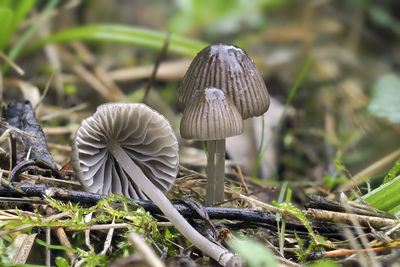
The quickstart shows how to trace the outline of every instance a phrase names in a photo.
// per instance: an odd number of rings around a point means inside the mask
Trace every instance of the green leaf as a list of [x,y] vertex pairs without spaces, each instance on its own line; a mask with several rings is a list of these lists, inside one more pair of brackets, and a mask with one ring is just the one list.
[[314,232],[313,231],[311,226],[309,222],[305,216],[300,209],[295,206],[291,203],[288,203],[284,202],[282,203],[276,204],[277,207],[282,209],[292,214],[301,221],[308,231],[310,233]]
[[388,12],[388,11],[376,4],[377,5],[371,5],[369,8],[369,15],[372,21],[377,24],[386,27],[391,30],[398,35],[400,34],[400,22]]
[[13,2],[15,6],[14,11],[15,9],[15,14],[14,25],[16,28],[19,24],[26,16],[33,7],[37,1],[35,0],[14,0]]
[[323,260],[318,261],[306,266],[313,267],[340,267],[338,266],[340,265],[335,262],[331,260],[327,259],[323,259]]
[[36,243],[37,243],[48,248],[58,250],[62,250],[69,251],[75,253],[79,252],[78,251],[77,249],[67,247],[59,245],[55,245],[49,244],[37,238],[35,239]]
[[0,17],[2,22],[0,23],[2,24],[0,28],[0,50],[4,49],[10,37],[10,29],[11,29],[14,16],[14,12],[10,9],[5,7],[0,7]]
[[397,213],[400,209],[400,194],[397,192],[400,192],[400,175],[395,178],[389,182],[383,184],[374,190],[367,194],[362,197],[364,199],[373,207],[380,210],[393,214]]
[[55,262],[58,267],[68,267],[70,266],[69,263],[65,258],[61,257],[56,257]]
[[[8,56],[11,60],[15,60],[16,58],[28,42],[33,34],[38,29],[40,24],[40,19],[31,25],[18,39],[18,40],[10,49]],[[17,12],[16,17],[14,21],[14,30],[16,29],[20,21],[25,17],[27,13],[33,6],[36,1],[29,0],[25,2],[21,0],[23,2],[16,1],[13,3],[20,3],[16,8]],[[40,14],[44,14],[54,8],[58,4],[59,0],[49,0],[46,4]],[[3,74],[7,71],[9,66],[7,64],[3,66]]]
[[331,248],[331,249],[335,248],[335,245],[331,242],[327,240],[328,239],[320,235],[313,235],[313,241],[314,241],[316,246],[322,246],[327,248]]
[[400,171],[400,159],[398,159],[394,165],[390,170],[386,176],[385,175],[384,182],[382,183],[386,183],[389,182],[395,178],[396,176]]
[[36,2],[35,0],[14,0],[12,1],[0,1],[0,16],[1,20],[0,35],[0,50],[5,49],[10,39],[17,29],[20,23],[26,16],[31,9],[32,9]]
[[378,80],[373,86],[372,91],[371,101],[368,107],[369,112],[374,116],[388,119],[392,123],[400,123],[400,79],[397,75],[391,74],[381,76]]
[[254,241],[247,239],[235,239],[230,244],[231,248],[237,253],[245,260],[249,267],[254,267],[263,266],[274,267],[278,266],[273,253],[266,247]]
[[0,0],[0,7],[5,7],[12,8],[12,3],[13,3],[12,1],[14,0]]
[[323,178],[324,185],[328,187],[329,188],[333,189],[335,187],[346,183],[348,180],[347,178],[334,175],[331,175],[327,173],[325,173],[325,175]]
[[[122,25],[110,24],[101,24],[99,25],[91,25],[81,26],[57,33],[45,39],[32,44],[27,50],[30,51],[38,49],[49,43],[58,43],[67,42],[75,40],[81,40],[97,42],[110,42],[119,43],[157,50],[161,49],[164,43],[166,37],[166,33],[142,28]],[[207,45],[206,43],[191,39],[173,35],[171,35],[168,48],[168,52],[182,55],[190,57],[194,57],[201,49]]]
[[253,0],[249,1],[237,0],[194,0],[188,1],[176,1],[176,10],[169,19],[169,28],[172,32],[176,32],[182,34],[186,34],[201,30],[212,36],[219,34],[225,34],[234,32],[243,27],[247,29],[260,29],[265,23],[265,19],[268,11],[273,7],[283,5],[289,1],[283,0]]

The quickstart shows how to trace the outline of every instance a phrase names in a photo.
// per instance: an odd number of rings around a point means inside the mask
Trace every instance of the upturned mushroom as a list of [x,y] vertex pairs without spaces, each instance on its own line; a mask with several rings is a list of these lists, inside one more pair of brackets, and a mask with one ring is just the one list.
[[219,201],[223,200],[224,190],[225,146],[225,138],[232,136],[241,134],[243,131],[243,122],[238,110],[226,94],[222,90],[211,87],[197,93],[191,100],[192,104],[188,105],[183,114],[180,127],[181,136],[186,139],[202,140],[207,141],[207,175],[206,198],[205,205],[209,206],[213,204],[214,200]]
[[205,238],[189,224],[170,202],[165,195],[172,186],[178,170],[178,147],[176,138],[167,120],[161,115],[143,104],[109,103],[99,107],[94,115],[84,120],[75,135],[71,157],[74,168],[80,181],[88,191],[102,194],[117,193],[122,194],[128,197],[141,198],[149,198],[155,203],[171,222],[190,242],[206,254],[218,261],[221,265],[225,266],[230,262],[234,261],[237,256]]
[[[192,99],[196,92],[201,91],[208,87],[213,87],[218,88],[225,92],[235,105],[241,115],[243,120],[251,117],[263,115],[268,109],[270,101],[267,89],[260,73],[251,59],[241,48],[231,45],[216,44],[207,47],[198,53],[191,63],[178,89],[178,109],[184,110],[192,105]],[[218,153],[218,146],[217,148],[217,162],[224,162],[225,153]],[[217,191],[215,201],[223,201],[223,192]],[[224,179],[224,169],[216,175],[223,178],[216,178],[217,182]]]

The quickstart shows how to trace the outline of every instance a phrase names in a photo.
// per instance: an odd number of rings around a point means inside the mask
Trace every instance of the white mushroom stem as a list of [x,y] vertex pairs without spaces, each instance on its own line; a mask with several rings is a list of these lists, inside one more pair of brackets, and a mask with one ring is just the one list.
[[179,212],[175,208],[163,193],[155,186],[150,182],[143,172],[127,154],[118,143],[112,142],[107,145],[108,150],[114,157],[118,163],[124,170],[136,185],[155,203],[170,221],[191,243],[203,252],[214,259],[223,266],[226,266],[234,261],[237,256],[230,252],[226,249],[214,243],[207,239],[191,226]]
[[206,191],[205,206],[212,206],[214,201],[215,175],[215,159],[216,141],[214,140],[210,140],[208,141],[207,142],[207,180]]
[[216,183],[215,186],[214,201],[217,202],[223,202],[224,200],[224,190],[225,168],[225,139],[215,140],[216,144],[215,166],[215,179]]

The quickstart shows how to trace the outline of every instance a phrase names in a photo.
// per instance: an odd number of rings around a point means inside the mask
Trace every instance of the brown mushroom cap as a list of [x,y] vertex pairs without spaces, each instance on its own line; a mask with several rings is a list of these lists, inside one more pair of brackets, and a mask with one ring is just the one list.
[[105,194],[115,193],[134,198],[147,199],[143,192],[128,178],[126,173],[108,151],[108,142],[118,142],[122,148],[142,170],[153,184],[165,194],[169,191],[175,180],[178,168],[178,146],[176,138],[167,120],[160,114],[143,104],[110,103],[99,106],[95,114],[82,122],[76,133],[73,144],[73,151],[71,155],[72,164],[82,184],[91,192]]
[[268,110],[269,104],[269,95],[262,77],[251,58],[240,48],[232,45],[217,44],[205,48],[199,52],[192,62],[182,81],[178,90],[178,106],[180,110],[184,110],[187,104],[197,91],[209,87],[213,87],[221,89],[227,94],[241,114],[243,119],[264,114]]
[[243,124],[241,115],[227,95],[221,90],[213,87],[200,91],[198,91],[187,106],[183,114],[180,127],[181,136],[186,139],[205,140],[213,140],[224,139],[228,137],[241,134],[243,131]]

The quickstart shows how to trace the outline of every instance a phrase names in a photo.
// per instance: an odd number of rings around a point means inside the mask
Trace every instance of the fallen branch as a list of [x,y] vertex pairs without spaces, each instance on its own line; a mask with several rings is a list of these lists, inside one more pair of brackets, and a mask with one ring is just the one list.
[[[25,148],[25,152],[30,151],[30,158],[36,160],[40,160],[41,162],[45,162],[52,167],[53,171],[58,169],[48,149],[45,136],[43,131],[41,127],[37,121],[35,113],[30,102],[27,101],[23,103],[19,102],[13,102],[8,105],[6,109],[3,110],[3,115],[4,119],[8,122],[8,124],[2,123],[1,127],[11,129],[16,132],[15,133],[21,140]],[[15,128],[20,130],[22,131],[15,131]],[[58,170],[54,173],[58,174]]]
[[[0,186],[0,196],[5,197],[41,197],[45,196],[64,201],[70,201],[76,203],[80,203],[87,206],[95,205],[99,200],[107,198],[107,196],[88,192],[69,190],[52,186],[23,184],[19,188],[23,193],[18,192],[4,186]],[[210,219],[220,219],[236,221],[241,221],[249,227],[261,226],[265,228],[272,229],[276,229],[276,215],[272,213],[266,212],[260,210],[254,211],[255,210],[229,208],[204,207],[204,210],[208,215]],[[327,225],[320,226],[312,226],[320,235],[333,236],[342,239],[341,229],[333,225]],[[201,219],[201,216],[192,208],[181,201],[180,203],[175,203],[174,206],[183,216],[195,219]],[[161,211],[153,202],[145,200],[133,200],[137,205],[142,207],[153,215],[162,215]],[[307,233],[307,229],[302,224],[287,222],[286,227],[287,233],[294,233],[294,231],[301,233]]]
[[364,215],[352,214],[347,213],[330,211],[315,209],[310,209],[302,211],[309,220],[315,220],[329,222],[340,223],[352,225],[351,219],[353,218],[357,221],[363,226],[371,226],[375,228],[381,228],[387,226],[393,226],[398,224],[398,220],[386,218],[369,216]]

